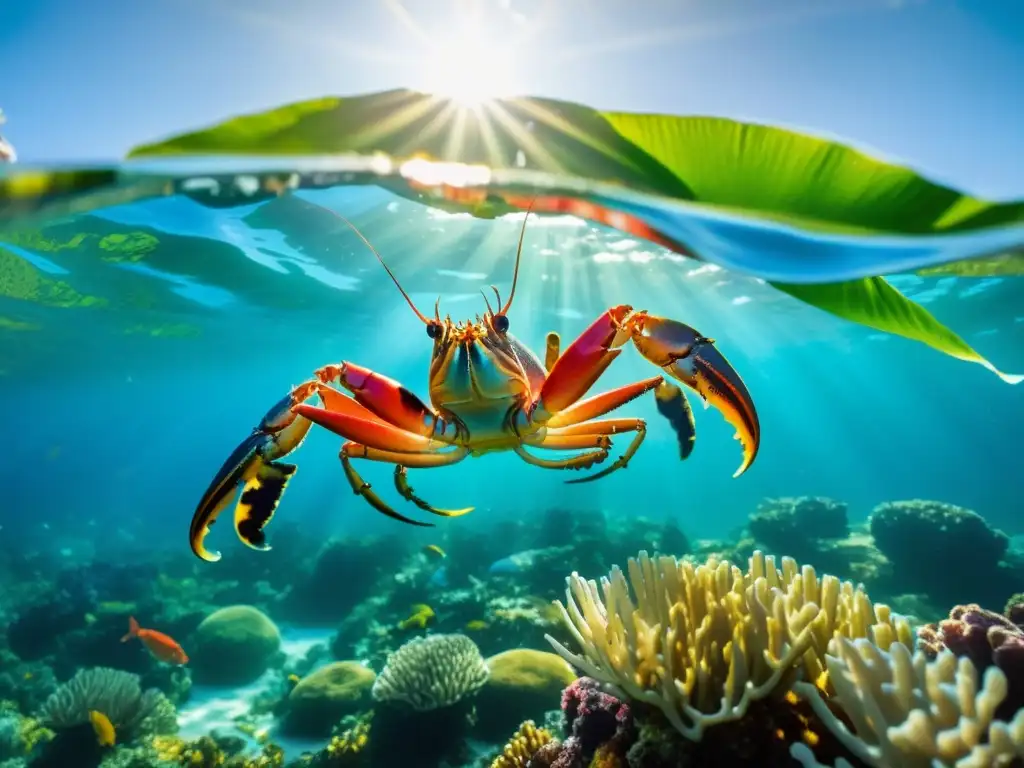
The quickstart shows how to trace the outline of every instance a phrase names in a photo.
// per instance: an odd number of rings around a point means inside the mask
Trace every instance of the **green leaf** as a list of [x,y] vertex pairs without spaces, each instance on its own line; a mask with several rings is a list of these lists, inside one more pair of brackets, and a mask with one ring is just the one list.
[[772,283],[774,287],[794,297],[840,317],[875,329],[925,343],[937,350],[958,359],[979,364],[998,375],[1006,383],[1017,384],[1024,380],[1024,375],[1007,374],[998,370],[958,335],[940,323],[924,308],[906,297],[881,277],[823,285],[812,285]]
[[[909,169],[874,158],[836,142],[788,130],[718,118],[602,112],[575,103],[537,98],[500,99],[477,111],[463,110],[442,99],[405,89],[351,97],[318,99],[234,119],[209,128],[132,149],[130,157],[211,154],[287,155],[386,154],[398,162],[415,157],[511,169],[523,153],[532,168],[579,179],[620,184],[642,192],[831,232],[922,234],[937,234],[1024,223],[1024,201],[1000,203],[983,200],[931,181]],[[878,277],[830,285],[775,285],[800,300],[850,321],[925,343],[946,354],[983,365],[1013,384],[1022,378],[1002,373],[925,310]],[[498,191],[485,204],[427,199],[422,201],[486,218],[502,214],[507,205]],[[381,184],[406,196],[417,196],[385,179]],[[1005,261],[990,260],[992,270],[1006,270]],[[974,274],[989,274],[982,266]]]

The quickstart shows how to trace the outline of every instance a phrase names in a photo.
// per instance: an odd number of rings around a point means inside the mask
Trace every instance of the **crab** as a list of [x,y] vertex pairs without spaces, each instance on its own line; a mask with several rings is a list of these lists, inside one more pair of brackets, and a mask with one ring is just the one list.
[[[610,458],[613,436],[631,436],[624,452],[599,470],[568,483],[592,482],[627,467],[648,433],[644,418],[603,417],[644,394],[668,386],[665,375],[678,380],[718,409],[735,429],[744,456],[734,478],[752,466],[759,448],[761,425],[746,385],[710,339],[684,323],[621,304],[606,309],[563,351],[558,334],[549,334],[544,362],[510,332],[510,312],[515,294],[529,210],[527,210],[517,247],[511,291],[504,304],[495,286],[496,309],[483,294],[487,312],[473,320],[442,319],[437,304],[432,318],[421,313],[377,251],[350,221],[338,215],[375,255],[433,342],[428,374],[429,406],[399,382],[349,360],[322,366],[311,378],[295,387],[269,411],[221,467],[196,508],[190,528],[190,545],[196,556],[213,563],[221,556],[203,545],[212,524],[237,496],[233,525],[240,540],[251,549],[268,550],[265,531],[297,466],[282,460],[299,447],[314,423],[346,439],[338,456],[352,491],[377,511],[397,521],[422,527],[433,525],[401,514],[384,501],[358,473],[354,462],[378,462],[394,465],[394,484],[399,495],[427,513],[452,519],[472,511],[473,507],[443,510],[418,497],[409,484],[408,470],[448,466],[491,452],[510,451],[537,468],[556,470],[588,470]],[[628,343],[661,370],[662,374],[584,397]],[[572,452],[567,456],[549,459],[530,450]]]

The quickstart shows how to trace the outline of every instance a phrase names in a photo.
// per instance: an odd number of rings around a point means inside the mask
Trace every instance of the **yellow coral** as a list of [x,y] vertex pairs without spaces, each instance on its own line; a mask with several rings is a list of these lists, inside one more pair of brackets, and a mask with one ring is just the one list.
[[523,723],[504,748],[502,753],[491,764],[490,768],[526,768],[530,760],[539,749],[553,740],[553,736],[547,729],[537,728],[534,722],[528,720]]
[[343,756],[353,756],[359,754],[368,746],[372,720],[372,711],[359,721],[355,726],[332,738],[327,748],[328,754],[333,758],[339,758]]
[[605,746],[601,746],[596,750],[588,768],[624,768],[624,763],[620,757],[609,747]]
[[908,622],[893,616],[886,605],[873,605],[863,589],[828,575],[818,578],[813,568],[784,557],[780,570],[773,559],[755,551],[747,571],[713,557],[700,567],[668,556],[653,560],[643,551],[627,565],[629,580],[618,566],[599,585],[574,573],[567,579],[566,606],[559,605],[565,623],[583,652],[577,656],[549,636],[555,651],[586,674],[621,690],[626,696],[659,708],[672,725],[689,740],[700,740],[706,727],[742,718],[750,704],[773,693],[788,674],[803,666],[804,679],[821,680],[828,643],[833,637],[870,638],[880,647],[887,648],[897,641],[912,647],[913,635]]
[[166,762],[183,762],[182,758],[185,750],[186,744],[183,740],[176,736],[158,735],[153,737],[151,745],[157,755],[158,760]]

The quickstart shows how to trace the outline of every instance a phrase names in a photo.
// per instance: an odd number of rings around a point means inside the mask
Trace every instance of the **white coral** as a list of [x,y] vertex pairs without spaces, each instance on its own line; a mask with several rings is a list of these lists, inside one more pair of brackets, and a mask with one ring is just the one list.
[[[970,660],[944,651],[931,663],[921,651],[914,654],[903,644],[894,644],[887,653],[867,640],[848,640],[838,636],[832,643],[826,661],[831,682],[836,692],[834,699],[853,723],[853,734],[835,717],[814,685],[798,683],[794,690],[809,701],[815,712],[843,744],[861,760],[879,768],[994,768],[1024,757],[1024,711],[1019,712],[1010,724],[994,720],[994,712],[1008,693],[1006,675],[994,665],[985,672],[980,688],[978,670]],[[818,766],[807,749],[794,747],[791,754],[807,768]]]
[[752,701],[767,697],[799,670],[807,680],[817,680],[824,670],[823,657],[832,636],[871,637],[884,648],[895,642],[913,642],[910,626],[882,605],[873,605],[861,588],[831,576],[818,577],[810,566],[799,567],[791,558],[784,558],[780,570],[773,559],[755,551],[747,571],[713,558],[700,567],[668,556],[652,559],[644,552],[628,562],[629,580],[618,566],[599,585],[574,573],[568,578],[563,620],[582,651],[574,654],[552,638],[547,638],[560,655],[587,675],[633,699],[658,707],[685,738],[699,740],[709,725],[741,719]]
[[389,655],[384,669],[376,679],[371,694],[376,701],[397,701],[406,703],[418,711],[434,710],[454,704],[478,691],[489,680],[489,670],[476,645],[469,637],[459,634],[449,634],[415,638]]

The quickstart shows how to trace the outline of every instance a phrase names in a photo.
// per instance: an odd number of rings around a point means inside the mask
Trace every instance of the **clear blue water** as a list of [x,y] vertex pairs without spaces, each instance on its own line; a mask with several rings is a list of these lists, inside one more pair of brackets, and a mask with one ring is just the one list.
[[[567,344],[608,306],[625,303],[686,322],[717,341],[751,391],[763,425],[760,456],[744,477],[732,479],[741,457],[731,429],[716,411],[697,408],[697,447],[688,462],[679,462],[672,433],[646,397],[615,414],[645,417],[653,427],[630,468],[592,485],[567,486],[563,475],[526,466],[512,454],[493,454],[449,468],[412,472],[415,490],[439,506],[476,506],[475,523],[533,514],[549,505],[676,518],[691,537],[725,536],[768,495],[824,495],[848,501],[855,520],[885,499],[934,498],[972,508],[1009,533],[1022,533],[1019,437],[1024,431],[1021,391],[979,367],[953,360],[922,345],[838,320],[774,290],[764,280],[817,281],[886,273],[896,287],[924,305],[1005,371],[1024,372],[1024,278],[918,278],[912,269],[1020,246],[1024,229],[927,239],[829,237],[620,195],[617,206],[643,215],[708,259],[703,263],[573,216],[530,217],[516,302],[510,314],[513,332],[542,356],[545,333],[558,330]],[[0,368],[11,454],[0,470],[8,504],[2,532],[37,548],[92,539],[97,547],[187,549],[187,520],[215,469],[269,406],[321,365],[347,358],[399,380],[425,399],[430,340],[373,257],[349,230],[288,199],[213,209],[177,195],[69,214],[65,209],[5,222],[8,229],[36,229],[57,240],[85,232],[86,245],[52,252],[21,239],[5,247],[42,279],[63,282],[78,295],[101,298],[95,306],[57,307],[7,296],[0,300]],[[492,283],[507,294],[521,216],[488,221],[426,208],[375,186],[304,190],[298,198],[349,216],[378,248],[417,304],[426,309],[440,295],[442,313],[469,319],[485,309],[479,290]],[[376,530],[394,526],[352,495],[337,464],[338,438],[316,428],[295,458],[301,467],[277,514],[324,532]],[[96,244],[102,235],[140,231],[164,239],[160,249],[140,261],[111,260]],[[657,372],[628,348],[598,384],[610,388]],[[209,543],[235,557],[256,556],[236,548],[229,526],[220,526]],[[381,464],[363,472],[387,497],[391,469]]]

